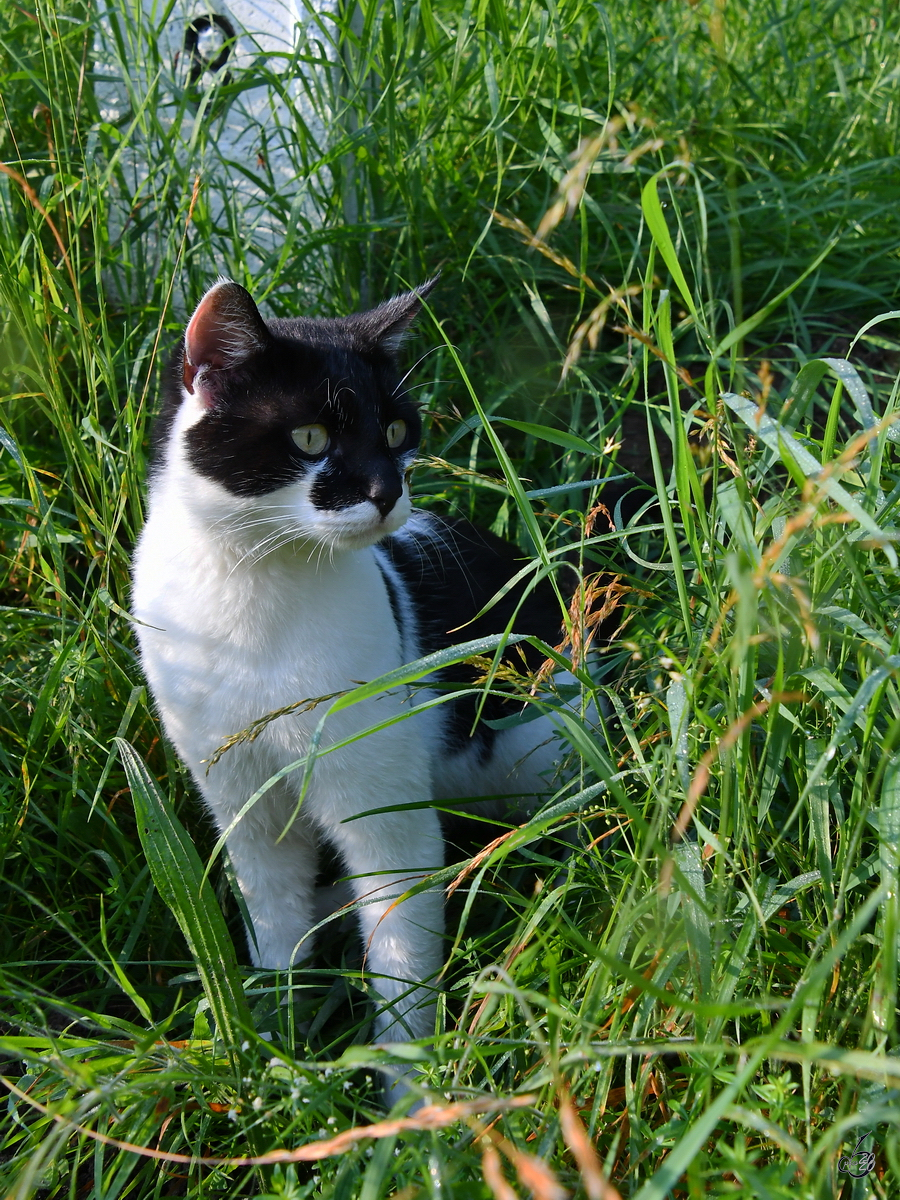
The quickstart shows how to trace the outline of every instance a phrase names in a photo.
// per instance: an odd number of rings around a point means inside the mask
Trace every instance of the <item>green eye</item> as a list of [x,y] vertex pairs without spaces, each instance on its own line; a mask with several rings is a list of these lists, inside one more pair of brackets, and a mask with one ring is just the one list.
[[322,424],[312,424],[300,427],[292,431],[291,436],[294,442],[301,451],[312,456],[320,455],[329,447],[330,439],[327,429]]
[[407,430],[406,423],[401,418],[392,422],[386,429],[386,438],[389,448],[394,449],[399,447],[405,439]]

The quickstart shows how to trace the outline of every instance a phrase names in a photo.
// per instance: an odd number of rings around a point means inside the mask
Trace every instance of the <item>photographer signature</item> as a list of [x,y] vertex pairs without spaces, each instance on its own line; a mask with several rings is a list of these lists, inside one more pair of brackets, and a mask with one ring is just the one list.
[[862,1143],[870,1134],[863,1134],[859,1139],[854,1150],[848,1155],[843,1155],[838,1161],[838,1171],[856,1178],[861,1178],[867,1175],[874,1169],[876,1161],[874,1152],[860,1149]]

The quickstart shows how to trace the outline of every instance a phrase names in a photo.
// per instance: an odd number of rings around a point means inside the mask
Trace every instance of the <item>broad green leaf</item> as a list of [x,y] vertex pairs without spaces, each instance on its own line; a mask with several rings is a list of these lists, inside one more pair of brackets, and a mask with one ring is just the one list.
[[830,618],[851,629],[887,657],[890,653],[890,645],[883,635],[874,630],[859,616],[839,606],[828,605],[816,610],[816,615]]
[[[830,705],[846,715],[853,703],[853,697],[836,677],[824,667],[812,667],[799,672],[800,676],[807,679],[819,689]],[[866,720],[863,710],[859,709],[856,713],[855,720],[856,725],[863,733],[866,729]]]
[[18,447],[15,441],[7,431],[7,430],[0,425],[0,447],[6,449],[16,462],[22,471],[26,473],[26,467]]
[[823,358],[823,362],[832,369],[848,392],[856,407],[860,422],[865,430],[872,429],[877,422],[868,393],[855,367],[845,359],[837,358]]
[[567,449],[594,456],[601,454],[601,449],[584,439],[570,432],[543,425],[503,418],[493,417],[492,424],[501,423],[533,436],[539,440],[549,442]]
[[683,876],[689,888],[682,891],[682,908],[689,951],[689,958],[694,978],[694,996],[701,1001],[710,1001],[711,997],[712,960],[709,916],[704,908],[705,888],[700,848],[697,842],[684,840],[675,847],[675,860],[679,871]]
[[751,510],[740,494],[736,480],[729,478],[720,483],[717,494],[717,505],[732,535],[732,544],[738,547],[744,552],[751,563],[758,565],[761,555],[754,531]]
[[898,932],[900,928],[900,899],[897,894],[900,883],[900,756],[890,756],[883,779],[878,817],[879,841],[879,862],[882,885],[885,898],[880,923],[880,938],[883,949],[879,964],[877,983],[873,991],[871,1006],[873,1018],[878,1032],[885,1036],[896,1026],[896,1016],[898,985]]
[[641,196],[641,206],[651,234],[673,279],[675,285],[688,308],[699,332],[703,330],[704,326],[690,289],[678,260],[677,254],[664,216],[658,192],[658,180],[666,174],[665,168],[652,176],[643,188]]
[[762,768],[759,779],[759,795],[757,805],[757,821],[761,823],[767,814],[776,790],[781,783],[784,761],[794,736],[794,726],[783,705],[779,707],[774,719],[769,722],[768,734],[761,764]]
[[690,723],[690,706],[683,676],[677,676],[671,680],[666,691],[666,704],[673,750],[680,783],[686,793],[690,784],[690,777],[688,731]]
[[828,367],[823,359],[815,359],[804,364],[797,375],[790,395],[783,405],[779,418],[780,423],[786,428],[795,430],[806,412],[810,401],[817,387],[826,373]]
[[[807,799],[810,821],[810,828],[815,848],[818,868],[821,874],[825,895],[829,908],[829,912],[833,912],[835,899],[833,877],[830,826],[830,792],[828,781],[820,777],[809,786]],[[824,746],[822,739],[810,739],[805,743],[805,760],[809,774],[813,771],[823,752]]]
[[223,916],[210,884],[205,880],[202,862],[187,832],[162,794],[157,784],[130,743],[123,738],[115,738],[134,801],[139,836],[158,892],[177,920],[194,959],[218,1032],[234,1065],[239,1061],[239,1047],[252,1028],[252,1020],[241,983],[234,947]]

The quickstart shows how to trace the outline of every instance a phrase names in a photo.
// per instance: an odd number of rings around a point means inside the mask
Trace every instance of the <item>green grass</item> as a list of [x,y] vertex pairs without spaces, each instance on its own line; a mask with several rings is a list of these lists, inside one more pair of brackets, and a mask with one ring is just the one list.
[[[318,1196],[344,1200],[576,1196],[687,1197],[893,1197],[900,1184],[900,1061],[897,1057],[900,593],[897,570],[897,320],[861,327],[899,306],[897,7],[793,0],[592,5],[581,0],[361,5],[362,21],[320,22],[333,66],[280,132],[325,219],[258,170],[259,202],[281,238],[273,251],[226,184],[216,130],[244,86],[280,81],[261,65],[206,99],[206,120],[158,60],[153,29],[118,11],[132,95],[114,124],[97,107],[94,8],[0,5],[1,178],[0,183],[0,543],[4,560],[0,836],[4,892],[0,935],[1,1181],[10,1197]],[[621,631],[578,670],[585,700],[603,699],[600,729],[569,717],[572,780],[529,822],[474,861],[452,896],[439,1036],[410,1052],[437,1100],[472,1104],[430,1129],[412,1119],[316,1160],[304,1146],[383,1119],[377,1070],[395,1060],[366,1044],[371,1016],[354,933],[340,930],[292,982],[246,966],[237,899],[220,861],[201,883],[212,835],[146,699],[127,616],[129,551],[140,525],[148,423],[165,357],[191,304],[219,271],[252,284],[271,314],[348,312],[440,268],[445,274],[409,359],[428,416],[427,461],[415,477],[420,504],[467,513],[517,541],[540,570],[564,570],[575,546],[586,577],[572,616],[582,639],[606,601],[617,599]],[[858,1182],[838,1166],[865,1132],[877,1167]],[[295,1164],[219,1164],[280,1149],[299,1148]],[[311,107],[328,118],[329,138],[301,124]],[[614,531],[595,505],[624,498]],[[325,52],[311,41],[285,71]],[[188,1159],[160,1163],[132,1146]],[[624,476],[605,490],[579,481]]]

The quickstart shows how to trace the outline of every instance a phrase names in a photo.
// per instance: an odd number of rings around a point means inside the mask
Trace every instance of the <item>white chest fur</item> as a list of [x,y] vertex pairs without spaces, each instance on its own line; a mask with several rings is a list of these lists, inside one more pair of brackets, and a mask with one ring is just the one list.
[[291,544],[257,561],[240,547],[229,547],[204,534],[185,512],[171,506],[152,512],[136,553],[134,604],[143,664],[169,733],[192,769],[227,737],[268,712],[300,700],[330,694],[379,676],[400,663],[400,648],[386,589],[371,549],[344,552],[332,559],[303,544]]

